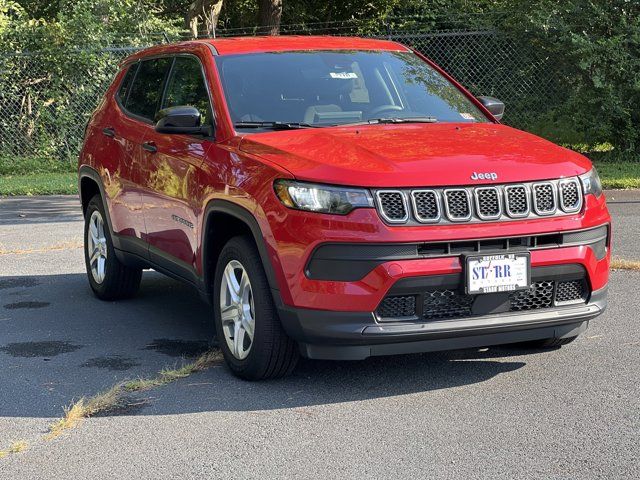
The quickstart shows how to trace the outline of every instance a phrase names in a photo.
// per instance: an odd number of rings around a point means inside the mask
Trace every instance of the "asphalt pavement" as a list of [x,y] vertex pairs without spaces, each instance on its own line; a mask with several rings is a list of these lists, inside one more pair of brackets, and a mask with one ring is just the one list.
[[[130,301],[102,302],[94,298],[88,286],[82,256],[82,220],[74,197],[0,198],[0,451],[19,439],[28,442],[27,451],[0,459],[0,479],[27,478],[394,478],[399,477],[468,479],[637,478],[640,453],[640,299],[636,291],[640,272],[612,272],[608,312],[591,322],[590,329],[573,344],[553,351],[529,351],[516,348],[493,348],[369,359],[361,362],[302,361],[291,378],[253,384],[235,379],[222,364],[163,387],[132,395],[125,407],[87,420],[52,441],[42,439],[49,426],[71,402],[104,390],[121,380],[152,376],[161,369],[181,364],[205,351],[213,330],[210,312],[192,289],[152,271],[144,274],[140,294]],[[614,196],[610,208],[614,217],[614,255],[640,261],[640,199]]]

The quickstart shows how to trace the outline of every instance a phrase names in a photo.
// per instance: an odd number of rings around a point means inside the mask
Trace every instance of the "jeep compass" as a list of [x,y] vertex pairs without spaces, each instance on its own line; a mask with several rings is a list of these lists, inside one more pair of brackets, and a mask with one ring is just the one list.
[[505,105],[491,97],[475,97],[422,54],[395,42],[355,38],[283,36],[202,40],[152,47],[128,57],[89,122],[79,160],[79,184],[85,220],[85,254],[89,285],[100,299],[130,298],[138,290],[143,269],[151,268],[193,285],[211,306],[219,346],[232,373],[247,379],[273,378],[291,373],[299,358],[353,360],[376,356],[516,343],[539,348],[556,348],[574,340],[605,309],[611,242],[610,218],[596,171],[585,157],[538,137],[500,124]]

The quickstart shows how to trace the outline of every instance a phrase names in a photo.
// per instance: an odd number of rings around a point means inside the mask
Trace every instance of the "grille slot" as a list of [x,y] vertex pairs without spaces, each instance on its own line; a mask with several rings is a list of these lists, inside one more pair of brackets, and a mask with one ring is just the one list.
[[391,296],[385,298],[381,303],[376,311],[377,316],[380,318],[389,318],[410,317],[415,316],[416,308],[415,296]]
[[528,216],[530,213],[530,208],[529,195],[527,189],[524,185],[505,186],[506,206],[506,211],[509,216],[513,218],[524,217]]
[[582,194],[580,186],[576,180],[572,179],[573,180],[564,180],[559,183],[560,205],[563,211],[568,212],[575,212],[581,209],[582,203]]
[[445,203],[445,210],[450,221],[468,221],[471,217],[471,205],[469,193],[466,189],[448,189],[444,191]]
[[483,220],[498,219],[502,214],[502,210],[500,194],[496,187],[482,187],[475,189],[476,206],[478,217]]
[[386,220],[391,223],[402,223],[406,222],[408,218],[408,214],[405,196],[401,191],[393,190],[376,191],[376,195],[381,213]]
[[441,218],[439,199],[437,193],[433,190],[415,190],[411,192],[414,214],[417,220],[422,223],[436,222]]
[[557,208],[556,201],[556,191],[554,185],[548,182],[546,183],[538,183],[533,185],[533,197],[534,209],[538,215],[549,215],[554,214]]
[[585,288],[584,281],[580,280],[559,282],[556,291],[556,302],[559,303],[583,301],[585,296]]

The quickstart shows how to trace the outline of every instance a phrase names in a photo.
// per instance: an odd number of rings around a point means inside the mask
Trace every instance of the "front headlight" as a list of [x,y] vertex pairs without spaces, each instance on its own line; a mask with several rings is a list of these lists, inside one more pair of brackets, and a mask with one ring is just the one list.
[[583,189],[585,195],[592,194],[596,197],[600,197],[602,193],[602,185],[598,174],[595,167],[593,167],[588,173],[584,174],[579,177],[581,181]]
[[373,200],[368,190],[359,188],[341,187],[300,182],[289,180],[276,180],[274,184],[275,193],[283,204],[287,207],[302,210],[323,213],[346,215],[354,209],[364,207],[373,207]]

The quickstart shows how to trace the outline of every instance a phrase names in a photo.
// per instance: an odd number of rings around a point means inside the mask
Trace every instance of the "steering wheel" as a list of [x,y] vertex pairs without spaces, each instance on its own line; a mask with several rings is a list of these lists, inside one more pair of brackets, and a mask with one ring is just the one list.
[[376,115],[382,112],[387,111],[400,111],[404,110],[404,108],[400,106],[396,105],[382,105],[372,109],[369,113],[369,115]]

